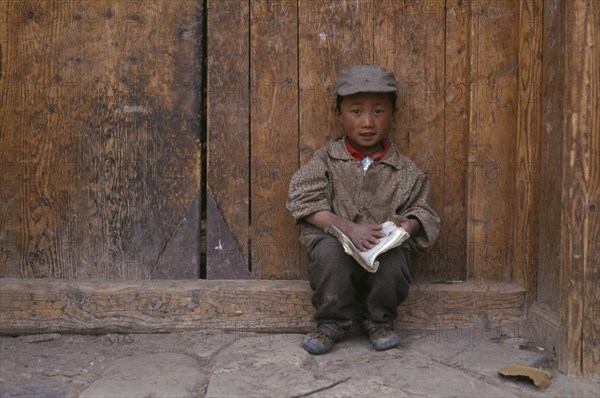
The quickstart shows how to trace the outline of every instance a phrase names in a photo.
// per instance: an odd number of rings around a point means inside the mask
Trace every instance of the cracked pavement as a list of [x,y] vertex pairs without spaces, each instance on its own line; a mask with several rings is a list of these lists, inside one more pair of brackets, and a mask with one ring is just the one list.
[[[571,378],[557,372],[552,354],[542,350],[530,339],[521,335],[523,327],[514,325],[485,331],[478,328],[425,331],[399,331],[402,347],[382,352],[375,351],[366,337],[354,329],[325,356],[311,356],[300,347],[302,334],[233,332],[204,330],[165,334],[113,334],[96,336],[51,334],[0,338],[0,397],[307,397],[370,397],[374,396],[407,397],[540,397],[550,396],[573,397],[598,397],[600,390],[599,380]],[[512,363],[548,369],[553,373],[552,385],[540,391],[528,380],[508,378],[498,375],[497,370]]]

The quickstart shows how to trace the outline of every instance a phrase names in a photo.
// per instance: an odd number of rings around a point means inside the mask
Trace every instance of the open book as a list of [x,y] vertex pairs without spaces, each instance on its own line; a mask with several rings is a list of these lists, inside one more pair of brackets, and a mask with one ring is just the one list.
[[364,268],[368,271],[373,273],[377,271],[380,263],[375,259],[378,255],[388,250],[398,246],[405,242],[410,236],[403,228],[399,227],[392,221],[386,221],[382,226],[382,230],[386,235],[378,240],[381,240],[376,246],[366,251],[360,251],[353,243],[347,235],[340,231],[337,227],[330,225],[326,230],[338,239],[342,244],[346,253],[350,255]]

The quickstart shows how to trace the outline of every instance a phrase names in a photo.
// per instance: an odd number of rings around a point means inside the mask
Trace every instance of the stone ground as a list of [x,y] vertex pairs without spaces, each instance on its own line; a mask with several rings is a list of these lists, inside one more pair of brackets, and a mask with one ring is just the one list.
[[[240,331],[226,332],[204,330],[165,334],[136,334],[88,336],[51,334],[14,337],[0,337],[0,397],[308,397],[600,397],[600,380],[568,378],[556,370],[553,355],[537,347],[534,341],[523,337],[523,323],[491,330],[471,329],[442,329],[430,331],[400,331],[402,347],[383,352],[374,351],[366,337],[356,330],[324,356],[312,356],[301,349],[301,334],[267,333],[257,334]],[[527,379],[506,378],[496,373],[500,368],[513,363],[544,368],[554,373],[551,385],[540,391]]]

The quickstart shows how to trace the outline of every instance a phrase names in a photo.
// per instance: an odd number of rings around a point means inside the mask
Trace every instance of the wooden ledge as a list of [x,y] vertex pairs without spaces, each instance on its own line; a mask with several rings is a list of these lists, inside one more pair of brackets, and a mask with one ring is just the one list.
[[[17,279],[2,278],[0,282],[0,335],[13,335],[39,333],[122,333],[167,332],[196,329],[212,330],[285,331],[303,332],[314,327],[310,288],[307,281],[222,280],[100,280]],[[525,290],[514,284],[504,283],[475,284],[469,283],[450,285],[443,284],[415,283],[409,297],[399,308],[399,323],[408,328],[470,327],[489,327],[520,319],[525,316]]]

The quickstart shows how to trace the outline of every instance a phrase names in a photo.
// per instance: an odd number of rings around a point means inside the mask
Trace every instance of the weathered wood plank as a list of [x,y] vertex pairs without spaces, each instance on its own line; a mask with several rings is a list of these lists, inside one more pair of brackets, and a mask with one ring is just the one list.
[[539,194],[539,173],[540,143],[542,126],[541,121],[541,109],[542,55],[542,0],[524,0],[520,2],[519,17],[519,64],[518,97],[518,126],[516,140],[515,208],[514,215],[514,275],[512,279],[527,289],[529,305],[535,300],[538,257]]
[[247,259],[242,254],[240,250],[235,237],[223,218],[222,212],[218,207],[211,193],[207,191],[206,200],[206,209],[207,219],[211,220],[211,235],[218,237],[216,241],[207,241],[208,246],[206,252],[211,254],[211,259],[210,266],[207,270],[206,279],[252,279],[252,275],[248,267]]
[[2,217],[2,276],[79,278],[92,277],[121,278],[149,278],[159,256],[200,187],[199,116],[200,103],[199,78],[201,71],[199,44],[201,4],[195,1],[180,1],[175,8],[171,1],[89,1],[76,2],[2,1],[3,35],[1,39],[3,58],[0,90],[2,98],[2,133],[0,162],[13,172],[0,173]]
[[200,201],[200,193],[198,193],[187,208],[186,212],[166,246],[165,250],[161,253],[154,271],[152,275],[152,279],[198,279],[200,276],[200,253],[199,240],[200,210],[201,206]]
[[598,3],[592,0],[579,0],[566,3],[565,78],[565,117],[563,172],[563,234],[561,242],[561,307],[560,311],[561,333],[558,361],[559,369],[568,374],[600,375],[600,345],[597,340],[600,330],[600,320],[597,314],[600,307],[600,291],[598,287],[600,280],[600,220],[598,208],[600,201],[600,51],[597,47],[600,37],[599,25],[600,11]]
[[[0,174],[0,190],[2,197],[2,218],[0,222],[2,245],[2,274],[18,277],[51,276],[71,277],[76,270],[71,256],[59,256],[61,249],[61,238],[72,236],[72,231],[67,226],[67,214],[73,205],[69,195],[64,191],[73,191],[77,186],[70,186],[65,177],[72,179],[76,153],[59,150],[59,145],[68,145],[68,132],[77,129],[77,122],[69,119],[76,90],[70,82],[75,77],[66,75],[60,61],[65,60],[65,51],[60,48],[64,38],[70,8],[57,9],[41,2],[2,2],[3,34],[0,39],[3,49],[2,77],[0,89],[2,96],[0,155],[2,170]],[[53,132],[61,124],[64,131]],[[62,151],[65,157],[61,159]]]
[[469,34],[470,6],[459,0],[449,0],[446,4],[445,81],[444,90],[444,146],[445,150],[443,168],[439,171],[443,177],[443,207],[440,213],[443,227],[435,255],[441,256],[439,265],[442,275],[447,278],[464,280],[466,273],[465,269],[467,241],[466,229],[467,221],[467,172],[467,152],[469,136],[468,114],[469,86]]
[[[314,311],[310,302],[311,292],[307,281],[215,281],[167,281],[163,280],[143,281],[0,279],[0,334],[7,335],[54,332],[98,333],[119,332],[165,332],[188,329],[214,328],[265,331],[305,331],[315,326],[312,318]],[[409,298],[400,306],[398,326],[404,328],[434,328],[476,327],[484,329],[523,318],[525,309],[525,290],[513,284],[495,283],[484,285],[465,284],[461,285],[422,284],[413,285]]]
[[298,167],[298,39],[297,1],[285,1],[251,2],[251,39],[250,61],[252,66],[250,100],[252,104],[250,121],[252,130],[251,151],[251,224],[252,250],[251,263],[253,275],[261,279],[308,279],[308,270],[301,265],[297,230],[289,213],[285,207],[290,179]]
[[420,282],[412,286],[408,298],[399,308],[399,324],[428,329],[462,327],[469,326],[487,328],[518,320],[525,315],[525,290],[518,285],[510,283],[498,283],[494,282],[482,284],[470,283],[450,285],[424,282]]
[[582,138],[582,155],[585,160],[581,172],[586,181],[587,207],[587,213],[584,219],[583,242],[583,252],[587,262],[584,266],[583,310],[582,373],[587,376],[600,376],[600,309],[600,244],[600,96],[600,50],[597,45],[600,41],[600,6],[598,2],[589,1],[585,4],[587,13],[586,20],[586,44],[583,51],[588,51],[584,58],[585,68],[583,72],[583,79],[582,91],[588,94],[586,101],[587,121],[587,135],[583,131]]
[[514,143],[516,138],[517,122],[518,20],[519,2],[508,0],[471,2],[470,41],[470,131],[467,163],[468,167],[467,256],[467,279],[474,281],[510,281],[512,277],[512,220],[509,216],[514,211]]
[[[207,194],[212,195],[228,231],[221,232],[218,215],[208,212],[207,217],[207,278],[223,277],[220,259],[223,251],[230,253],[241,253],[238,258],[246,269],[249,269],[249,228],[250,206],[249,201],[250,179],[250,110],[249,81],[250,77],[249,64],[250,60],[249,47],[249,2],[238,0],[210,0],[207,4],[207,28],[210,33],[207,39]],[[233,235],[236,241],[230,243],[236,247],[223,246],[228,241],[221,235],[227,232]],[[219,269],[219,274],[214,273]]]
[[559,315],[560,307],[560,295],[556,294],[560,289],[560,262],[561,238],[563,226],[562,221],[563,124],[564,110],[564,88],[565,64],[564,53],[565,31],[564,14],[565,2],[560,0],[544,1],[543,12],[543,60],[542,65],[543,73],[542,100],[542,128],[540,140],[539,205],[539,230],[536,301],[542,307]]

